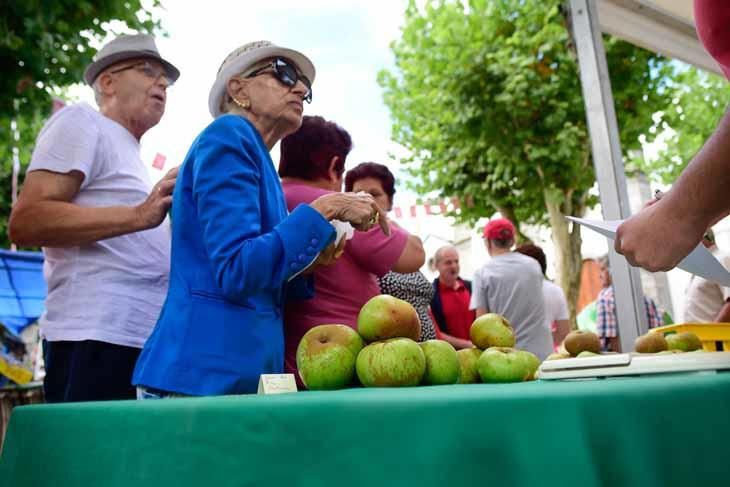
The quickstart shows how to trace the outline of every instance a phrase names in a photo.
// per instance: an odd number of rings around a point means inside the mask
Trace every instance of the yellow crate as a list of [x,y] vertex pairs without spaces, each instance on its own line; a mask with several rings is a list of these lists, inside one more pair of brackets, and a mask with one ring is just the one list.
[[[701,340],[704,350],[709,351],[718,351],[723,350],[730,353],[730,323],[686,323],[682,324],[675,324],[655,328],[650,331],[655,332],[661,332],[666,335],[672,333],[692,332]],[[718,347],[718,343],[722,343],[722,348]]]
[[1,374],[9,378],[18,384],[25,384],[31,381],[33,377],[33,372],[19,364],[14,364],[10,363],[0,355],[0,374]]

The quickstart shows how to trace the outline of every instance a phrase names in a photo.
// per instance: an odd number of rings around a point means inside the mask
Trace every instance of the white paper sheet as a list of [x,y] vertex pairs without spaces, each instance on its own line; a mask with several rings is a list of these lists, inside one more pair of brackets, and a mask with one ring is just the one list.
[[[726,287],[730,287],[730,273],[712,254],[704,245],[700,244],[676,266],[678,268],[712,281]],[[606,221],[590,220],[568,216],[567,219],[591,229],[607,237],[612,240],[615,240],[616,231],[622,220],[612,221]]]

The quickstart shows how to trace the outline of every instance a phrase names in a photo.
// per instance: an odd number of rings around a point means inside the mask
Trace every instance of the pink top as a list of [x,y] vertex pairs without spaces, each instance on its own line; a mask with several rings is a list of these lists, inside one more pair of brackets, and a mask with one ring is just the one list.
[[727,78],[730,79],[730,3],[725,0],[694,0],[694,14],[698,35],[707,50],[710,54],[720,65]]
[[[322,324],[343,324],[356,328],[356,320],[361,307],[371,298],[380,293],[377,277],[383,276],[394,266],[405,247],[408,236],[406,231],[391,226],[391,236],[385,236],[378,226],[367,232],[355,232],[353,238],[346,243],[343,255],[333,265],[319,268],[314,274],[315,284],[315,296],[310,300],[292,301],[286,304],[285,317],[285,344],[286,348],[285,363],[286,372],[296,374],[296,350],[302,336],[312,327]],[[320,196],[331,193],[330,191],[292,182],[282,182],[287,205],[290,211],[300,204],[308,204]]]

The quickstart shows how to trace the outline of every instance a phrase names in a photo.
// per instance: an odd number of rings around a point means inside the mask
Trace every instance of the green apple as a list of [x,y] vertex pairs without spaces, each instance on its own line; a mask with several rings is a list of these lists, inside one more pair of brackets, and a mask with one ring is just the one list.
[[580,352],[577,356],[577,358],[583,358],[599,356],[601,355],[598,353],[593,353],[595,352],[585,350],[585,351]]
[[479,374],[483,382],[488,383],[500,383],[521,382],[525,380],[530,376],[531,370],[530,364],[525,356],[518,353],[516,349],[508,347],[493,347],[484,351],[481,355],[478,361],[477,366]]
[[385,387],[416,386],[421,382],[426,370],[426,359],[420,346],[413,340],[406,338],[394,338],[376,342],[365,346],[357,357],[356,364],[357,375],[363,385],[367,387]]
[[537,378],[535,376],[538,370],[541,363],[540,359],[534,354],[528,351],[522,350],[518,350],[517,352],[527,363],[529,367],[529,372],[528,376],[526,380],[534,380]]
[[338,324],[327,324],[314,327],[305,333],[298,346],[296,356],[297,367],[299,375],[306,387],[311,390],[325,390],[340,389],[352,383],[355,371],[356,358],[364,346],[364,342],[355,330],[347,326]]
[[477,318],[472,324],[470,328],[470,337],[473,344],[477,347],[483,350],[492,347],[513,347],[515,343],[515,337],[510,322],[500,315],[495,313],[487,313]]
[[569,333],[563,341],[563,345],[565,349],[571,356],[576,357],[582,352],[587,351],[595,353],[600,353],[601,349],[601,344],[599,336],[592,332],[580,330],[576,330]]
[[460,368],[458,383],[478,383],[481,381],[477,367],[477,363],[482,353],[482,350],[477,348],[468,348],[466,349],[461,349],[457,351],[457,356]]
[[424,354],[426,361],[426,369],[422,383],[433,385],[452,384],[457,382],[459,378],[460,365],[456,350],[450,343],[442,340],[429,340],[419,344]]
[[416,341],[420,340],[421,327],[417,312],[411,304],[405,301],[389,295],[379,295],[370,299],[361,309],[358,315],[357,322],[358,333],[368,342],[372,342],[392,338],[403,337]]
[[675,333],[667,335],[665,337],[669,350],[681,350],[687,352],[702,349],[702,342],[696,334],[689,332],[684,332],[682,333]]

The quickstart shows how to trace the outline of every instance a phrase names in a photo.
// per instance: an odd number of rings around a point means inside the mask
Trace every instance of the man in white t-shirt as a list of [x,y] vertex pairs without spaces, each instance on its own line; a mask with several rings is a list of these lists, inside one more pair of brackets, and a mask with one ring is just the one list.
[[[730,322],[730,288],[722,286],[693,274],[686,294],[684,322],[719,323]],[[702,242],[725,267],[730,269],[730,254],[719,249],[716,244],[714,234],[711,229],[706,232]]]
[[546,278],[546,272],[547,267],[545,254],[541,247],[533,244],[523,244],[516,248],[515,251],[531,257],[537,261],[542,271],[543,276],[542,287],[545,304],[545,326],[551,331],[553,338],[553,349],[557,350],[559,346],[570,331],[569,311],[566,298],[562,288]]
[[156,322],[166,293],[169,268],[170,238],[168,225],[161,225],[170,207],[177,169],[171,171],[153,187],[140,156],[139,140],[145,132],[157,124],[164,113],[167,88],[179,77],[179,71],[159,55],[153,37],[146,35],[119,36],[105,45],[86,69],[84,79],[93,87],[99,111],[84,103],[67,107],[52,116],[39,134],[21,194],[10,216],[9,233],[11,240],[20,246],[42,246],[45,254],[44,273],[48,286],[45,311],[40,320],[46,370],[44,389],[47,402],[61,402],[135,398],[131,377],[138,354]]
[[543,361],[553,350],[551,332],[545,325],[545,306],[542,288],[543,277],[538,263],[532,258],[510,250],[514,243],[515,227],[508,219],[500,218],[489,221],[484,230],[485,245],[491,258],[486,264],[476,271],[472,285],[470,309],[475,309],[477,318],[486,313],[496,313],[502,315],[512,324],[516,337],[516,347],[534,353]]

